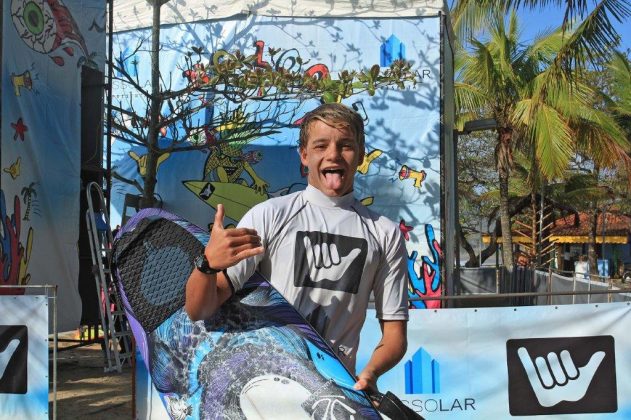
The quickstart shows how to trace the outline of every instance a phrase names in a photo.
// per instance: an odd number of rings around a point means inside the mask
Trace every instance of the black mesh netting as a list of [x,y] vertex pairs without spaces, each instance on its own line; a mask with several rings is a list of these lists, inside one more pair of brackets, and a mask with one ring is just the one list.
[[204,246],[186,229],[171,221],[163,219],[151,220],[145,225],[139,224],[135,230],[117,240],[114,252],[117,275],[125,295],[136,318],[147,334],[151,332],[183,305],[185,300],[185,284],[194,266],[193,259],[204,252]]

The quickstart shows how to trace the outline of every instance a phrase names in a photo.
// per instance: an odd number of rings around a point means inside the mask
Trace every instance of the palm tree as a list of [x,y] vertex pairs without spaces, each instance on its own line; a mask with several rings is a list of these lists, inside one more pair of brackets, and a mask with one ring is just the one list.
[[[557,60],[553,65],[558,71],[564,71],[567,78],[572,76],[571,70],[577,67],[582,69],[587,61],[596,62],[602,57],[608,56],[619,42],[619,37],[613,25],[612,19],[622,23],[631,16],[631,0],[561,0],[457,0],[452,9],[452,21],[455,30],[461,40],[467,40],[474,33],[481,28],[488,27],[488,23],[494,20],[493,14],[498,10],[507,11],[522,7],[533,9],[550,5],[565,6],[565,13],[562,28],[564,32],[573,27],[572,35],[558,55]],[[588,6],[590,2],[594,5],[590,12]]]
[[[576,150],[576,135],[593,143],[594,149],[586,151],[608,161],[611,157],[608,152],[620,152],[629,147],[624,134],[607,112],[593,108],[591,99],[595,94],[578,72],[569,80],[557,67],[559,56],[565,53],[568,42],[572,42],[573,34],[567,34],[562,28],[540,37],[530,47],[521,45],[518,38],[519,28],[515,11],[511,12],[506,24],[502,9],[496,9],[489,27],[489,39],[485,43],[472,37],[470,50],[458,49],[456,56],[456,75],[455,94],[459,125],[468,119],[493,117],[497,123],[497,140],[495,148],[496,164],[499,177],[500,211],[503,261],[508,271],[512,273],[513,263],[511,228],[509,212],[509,178],[513,165],[513,151],[516,145],[530,152],[535,166],[545,180],[562,176]],[[607,148],[602,145],[615,144],[615,148]],[[588,129],[588,133],[581,133],[578,129]]]
[[37,183],[31,182],[28,187],[22,187],[21,193],[23,198],[23,202],[26,204],[26,208],[24,216],[22,220],[28,221],[30,217],[30,213],[32,205],[33,197],[36,196],[36,191],[34,187]]

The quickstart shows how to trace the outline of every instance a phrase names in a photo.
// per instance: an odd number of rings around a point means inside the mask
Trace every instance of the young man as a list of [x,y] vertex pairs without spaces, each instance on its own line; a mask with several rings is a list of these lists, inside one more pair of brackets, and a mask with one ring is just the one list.
[[407,260],[402,235],[395,223],[367,209],[352,195],[355,172],[364,159],[364,128],[361,116],[342,104],[324,104],[304,116],[300,132],[299,151],[302,164],[308,168],[308,187],[304,191],[268,200],[252,208],[243,218],[236,229],[223,230],[223,206],[218,206],[210,240],[203,255],[199,258],[186,286],[186,311],[193,320],[206,319],[258,269],[329,343],[350,371],[355,372],[355,358],[371,292],[374,296],[375,306],[382,330],[382,338],[364,369],[357,376],[356,389],[376,389],[377,378],[396,364],[405,354],[407,344],[406,333],[408,315],[407,288]]

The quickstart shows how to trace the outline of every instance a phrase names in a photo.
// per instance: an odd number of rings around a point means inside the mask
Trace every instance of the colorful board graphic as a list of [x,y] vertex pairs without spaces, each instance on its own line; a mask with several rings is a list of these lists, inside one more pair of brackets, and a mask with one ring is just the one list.
[[209,235],[196,226],[169,213],[155,209],[146,209],[138,213],[124,226],[115,243],[114,264],[125,308],[143,359],[171,418],[264,418],[320,419],[381,418],[365,394],[353,389],[355,379],[343,366],[327,345],[296,310],[260,275],[255,274],[241,290],[225,303],[214,317],[206,321],[192,322],[183,309],[185,283],[193,266],[193,259],[202,252]]

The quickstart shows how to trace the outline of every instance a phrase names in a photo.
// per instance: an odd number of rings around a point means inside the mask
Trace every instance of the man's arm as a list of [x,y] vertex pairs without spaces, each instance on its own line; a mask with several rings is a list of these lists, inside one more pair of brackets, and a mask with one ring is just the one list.
[[[217,208],[214,222],[209,241],[204,252],[210,266],[215,269],[222,270],[234,265],[242,260],[262,253],[264,250],[256,230],[247,228],[223,229],[224,210],[223,205],[219,204]],[[227,278],[222,271],[216,274],[206,274],[194,268],[186,283],[185,309],[192,321],[210,318],[216,311],[230,296],[232,291]]]
[[358,376],[358,379],[355,385],[355,389],[364,390],[378,390],[376,385],[378,377],[396,365],[403,357],[407,349],[407,321],[392,320],[388,321],[384,320],[380,320],[380,324],[382,332],[382,339],[376,347],[367,365]]

